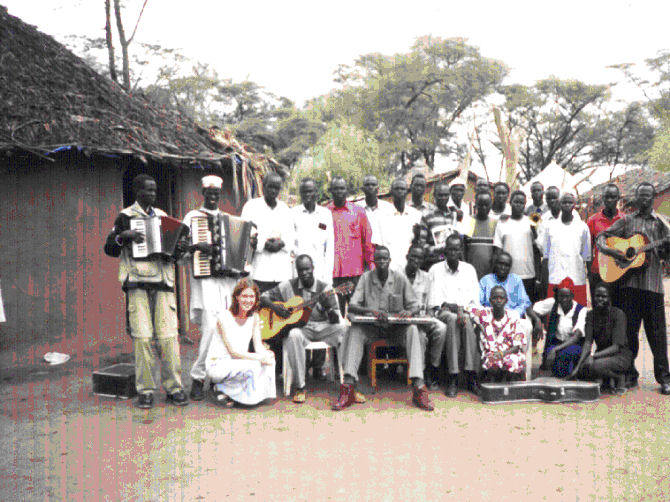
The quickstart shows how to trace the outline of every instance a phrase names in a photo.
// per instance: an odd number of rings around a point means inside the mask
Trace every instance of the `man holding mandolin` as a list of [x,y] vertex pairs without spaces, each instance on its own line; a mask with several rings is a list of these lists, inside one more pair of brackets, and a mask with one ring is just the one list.
[[[282,325],[281,319],[290,320],[296,313],[300,314],[298,323],[293,325],[289,324],[279,333],[288,335],[283,339],[283,349],[286,353],[293,372],[297,389],[293,397],[293,403],[304,403],[306,399],[305,381],[306,363],[305,347],[312,341],[322,341],[338,350],[346,328],[341,322],[337,298],[331,287],[323,281],[315,279],[313,262],[309,255],[303,254],[295,259],[297,278],[282,282],[261,296],[261,306],[280,318],[276,323]],[[264,329],[268,328],[269,321],[264,318]],[[314,304],[312,309],[307,304]],[[291,301],[298,298],[298,302]]]
[[633,364],[639,350],[638,332],[643,321],[649,345],[653,355],[655,379],[661,384],[661,394],[670,395],[670,375],[668,357],[662,266],[661,261],[670,258],[670,244],[668,228],[653,210],[653,202],[656,195],[654,186],[647,182],[642,182],[636,187],[635,195],[638,211],[618,220],[608,229],[599,234],[596,241],[602,255],[611,257],[624,267],[640,255],[640,249],[633,249],[633,256],[627,256],[621,249],[626,249],[626,245],[614,247],[616,239],[632,239],[637,236],[642,238],[649,243],[644,266],[628,269],[623,277],[617,306],[626,313],[627,323],[626,329],[629,345],[633,353],[633,362],[629,371],[628,387],[636,387],[639,374]]

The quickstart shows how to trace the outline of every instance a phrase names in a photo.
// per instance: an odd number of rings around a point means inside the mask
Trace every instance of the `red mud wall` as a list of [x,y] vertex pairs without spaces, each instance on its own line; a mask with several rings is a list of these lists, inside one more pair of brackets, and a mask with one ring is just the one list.
[[125,329],[124,299],[117,278],[118,260],[105,256],[102,247],[122,204],[121,173],[110,159],[91,160],[78,155],[61,157],[54,163],[23,156],[5,157],[0,165],[0,226],[0,276],[2,280],[2,292],[7,322],[0,324],[0,351],[12,351],[15,364],[36,364],[47,351],[65,352],[80,361],[87,361],[94,365],[111,347],[126,340]]

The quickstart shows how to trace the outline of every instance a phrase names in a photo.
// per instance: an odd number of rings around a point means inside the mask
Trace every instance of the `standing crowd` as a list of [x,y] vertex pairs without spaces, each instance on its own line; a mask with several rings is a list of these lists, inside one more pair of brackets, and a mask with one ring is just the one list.
[[[617,208],[621,192],[615,184],[606,185],[603,196],[604,208],[583,223],[575,209],[576,195],[536,183],[531,186],[531,205],[521,190],[511,192],[507,184],[478,180],[472,209],[463,199],[467,183],[461,179],[435,184],[432,203],[425,200],[426,178],[416,173],[409,184],[399,177],[391,183],[391,202],[378,199],[378,178],[369,174],[363,181],[364,200],[349,202],[346,179],[333,176],[329,186],[331,202],[318,206],[316,181],[306,177],[299,184],[301,203],[291,209],[280,199],[282,177],[272,172],[263,179],[263,196],[246,202],[240,217],[256,225],[251,245],[254,250],[248,272],[226,270],[208,277],[190,277],[190,316],[201,332],[197,358],[191,369],[190,400],[203,400],[209,379],[214,400],[220,405],[253,404],[276,397],[275,375],[282,360],[290,365],[295,404],[307,400],[305,375],[311,365],[314,375],[322,375],[325,358],[305,356],[305,347],[316,340],[334,348],[342,370],[339,396],[331,408],[341,410],[366,399],[356,388],[366,345],[381,339],[406,350],[413,405],[428,411],[434,410],[429,393],[444,387],[447,396],[456,397],[461,380],[468,391],[477,394],[480,382],[531,379],[532,347],[543,339],[542,367],[558,378],[596,380],[617,394],[637,385],[638,375],[635,365],[642,322],[654,358],[654,374],[663,394],[670,395],[662,264],[670,255],[668,228],[653,210],[654,186],[643,182],[636,187],[637,212],[623,215]],[[180,240],[173,256],[156,255],[134,259],[131,245],[144,237],[130,226],[131,219],[166,215],[155,205],[157,185],[153,178],[140,174],[133,182],[136,203],[120,212],[104,246],[107,255],[120,258],[119,279],[126,294],[128,323],[133,340],[139,408],[152,408],[158,387],[152,372],[158,361],[151,345],[154,338],[161,358],[161,381],[170,403],[180,406],[189,403],[182,382],[177,330],[178,322],[174,288],[175,264],[190,264],[193,253],[213,254],[213,244]],[[612,259],[619,263],[627,259],[619,249],[610,246],[612,236],[626,239],[640,233],[657,246],[647,252],[645,266],[628,270],[616,282],[602,281],[599,260]],[[203,206],[187,214],[183,221],[188,228],[194,216],[218,217],[223,179],[208,175],[202,179]],[[260,334],[268,323],[260,314],[267,311],[272,319],[288,319],[295,312],[286,304],[297,296],[313,307],[306,318],[265,341]],[[446,381],[440,381],[442,360],[446,361]],[[587,309],[587,283],[594,308]]]

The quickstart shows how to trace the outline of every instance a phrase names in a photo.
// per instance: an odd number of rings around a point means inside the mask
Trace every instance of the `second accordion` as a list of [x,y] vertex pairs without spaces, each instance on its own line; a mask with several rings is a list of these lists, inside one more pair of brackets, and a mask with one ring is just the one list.
[[243,274],[247,269],[252,257],[251,236],[254,225],[250,222],[237,217],[225,214],[207,215],[193,217],[191,223],[191,236],[193,244],[206,243],[213,245],[213,251],[210,256],[195,250],[193,256],[193,277],[226,276]]

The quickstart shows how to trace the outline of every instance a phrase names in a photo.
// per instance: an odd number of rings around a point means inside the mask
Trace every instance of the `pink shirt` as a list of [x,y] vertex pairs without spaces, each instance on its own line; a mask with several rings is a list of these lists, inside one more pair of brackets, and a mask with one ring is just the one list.
[[333,218],[334,240],[334,258],[333,277],[349,277],[360,276],[365,270],[366,264],[369,270],[373,268],[374,247],[371,242],[372,230],[364,209],[347,201],[343,207],[336,207],[332,201],[325,206],[332,212]]
[[611,227],[613,223],[622,218],[624,214],[618,210],[612,219],[609,219],[602,210],[588,218],[587,223],[591,236],[591,243],[593,254],[593,259],[591,267],[591,272],[597,274],[599,273],[599,266],[598,259],[599,251],[595,245],[596,237],[603,231]]

